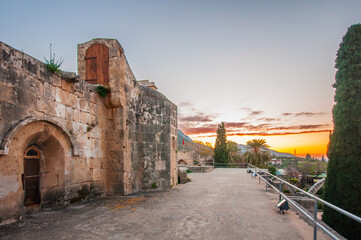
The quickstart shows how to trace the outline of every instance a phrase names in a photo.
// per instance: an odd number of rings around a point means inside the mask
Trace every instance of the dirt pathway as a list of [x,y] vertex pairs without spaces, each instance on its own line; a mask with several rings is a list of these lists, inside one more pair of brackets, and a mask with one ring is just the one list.
[[[209,173],[191,173],[192,182],[177,186],[168,192],[143,194],[138,196],[105,198],[94,202],[72,206],[61,210],[40,212],[29,215],[19,223],[7,226],[0,227],[0,239],[106,239],[212,239],[216,240],[225,239],[313,239],[313,228],[297,216],[296,212],[288,211],[284,215],[280,214],[276,206],[278,197],[275,193],[265,192],[264,184],[259,184],[257,179],[252,179],[245,169],[216,169]],[[318,239],[327,239],[321,231],[319,231]]]

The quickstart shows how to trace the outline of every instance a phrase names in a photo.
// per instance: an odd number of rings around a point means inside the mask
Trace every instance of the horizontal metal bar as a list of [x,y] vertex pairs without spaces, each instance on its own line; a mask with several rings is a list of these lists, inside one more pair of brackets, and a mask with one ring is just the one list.
[[285,194],[280,191],[274,186],[271,184],[265,179],[262,176],[258,175],[258,177],[268,184],[274,189],[284,198],[289,202],[297,209],[303,214],[310,220],[323,230],[326,233],[334,239],[338,239],[336,240],[340,239],[336,236],[326,228],[317,221],[314,220],[310,215],[297,205],[297,203],[296,203],[285,195]]
[[328,202],[309,193],[301,189],[282,179],[267,172],[262,170],[263,169],[258,168],[251,164],[247,164],[253,167],[251,168],[255,168],[262,172],[272,176],[277,179],[290,186],[297,190],[298,190],[309,197],[314,199],[333,209],[358,222],[361,223],[361,218],[351,213],[332,204]]

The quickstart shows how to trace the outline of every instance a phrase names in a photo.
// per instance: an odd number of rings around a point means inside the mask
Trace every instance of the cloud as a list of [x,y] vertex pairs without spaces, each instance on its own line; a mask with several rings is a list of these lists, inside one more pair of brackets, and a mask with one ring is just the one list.
[[206,122],[210,122],[214,120],[217,116],[218,115],[212,114],[214,115],[210,114],[206,115],[205,113],[199,112],[194,115],[188,116],[183,116],[179,118],[179,121],[182,122],[199,122],[197,123]]
[[195,127],[191,127],[183,125],[180,125],[179,127],[181,131],[188,135],[196,135],[200,134],[215,133],[217,129],[218,125],[216,124],[204,124],[206,125]]
[[324,112],[303,112],[295,113],[291,113],[285,112],[287,113],[282,113],[283,116],[292,116],[301,117],[299,116],[303,117],[302,116],[306,117],[310,117],[314,116],[323,115],[326,113]]
[[[249,122],[224,122],[227,130],[227,135],[232,136],[239,135],[237,136],[252,135],[270,136],[275,135],[286,135],[295,134],[310,133],[325,132],[329,132],[332,127],[330,124],[305,124],[285,126],[279,126],[279,124],[274,124],[266,123],[254,125]],[[198,135],[207,134],[207,136],[212,136],[216,134],[217,124],[206,124],[200,125],[189,123],[191,124],[183,125],[179,128],[187,134],[194,135]]]
[[315,112],[317,113],[309,112],[302,112],[294,114],[297,116],[303,116],[310,117],[319,115],[323,115],[326,113],[318,112],[319,113]]
[[259,118],[256,120],[261,121],[272,122],[276,121],[280,121],[282,119],[278,118]]
[[184,101],[178,104],[179,107],[189,107],[194,105],[190,102],[188,101]]
[[228,128],[238,128],[247,126],[249,123],[243,122],[225,122],[225,127]]
[[[245,132],[231,133],[227,133],[227,136],[248,136],[252,135],[265,136],[271,136],[288,135],[302,134],[317,133],[329,132],[332,130],[316,130],[312,131],[307,131],[289,132]],[[216,136],[215,134],[214,136]]]
[[260,115],[264,113],[264,111],[256,111],[250,108],[246,107],[242,107],[241,109],[246,111],[249,112],[249,116],[256,116]]
[[249,116],[256,116],[260,115],[264,113],[264,111],[253,111],[251,112],[250,112]]
[[332,126],[329,124],[311,124],[307,125],[294,125],[290,126],[278,127],[269,128],[268,130],[303,130],[316,129],[325,128],[329,128]]

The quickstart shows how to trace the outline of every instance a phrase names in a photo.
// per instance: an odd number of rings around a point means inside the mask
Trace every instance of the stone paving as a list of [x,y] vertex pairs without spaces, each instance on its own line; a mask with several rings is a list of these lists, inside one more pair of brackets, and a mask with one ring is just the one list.
[[[88,203],[73,205],[64,209],[52,211],[43,211],[27,215],[21,222],[0,227],[0,239],[140,239],[278,239],[313,239],[313,228],[303,220],[294,212],[290,210],[283,215],[278,210],[276,206],[278,195],[271,192],[265,192],[265,184],[258,184],[258,179],[252,179],[245,169],[216,169],[209,173],[194,173],[190,174],[192,181],[184,185],[178,185],[173,189],[166,192],[150,193],[127,197],[109,197]],[[328,239],[320,230],[317,239]]]

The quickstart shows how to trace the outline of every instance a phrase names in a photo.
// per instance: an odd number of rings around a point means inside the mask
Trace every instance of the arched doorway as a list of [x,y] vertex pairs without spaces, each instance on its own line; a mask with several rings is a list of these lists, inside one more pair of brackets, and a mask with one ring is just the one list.
[[39,204],[40,202],[40,153],[38,149],[33,146],[31,146],[26,149],[24,156],[24,167],[23,182],[23,186],[25,194],[24,199],[24,205],[26,206],[34,204]]
[[178,161],[178,165],[187,165],[186,161],[182,159]]

